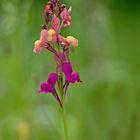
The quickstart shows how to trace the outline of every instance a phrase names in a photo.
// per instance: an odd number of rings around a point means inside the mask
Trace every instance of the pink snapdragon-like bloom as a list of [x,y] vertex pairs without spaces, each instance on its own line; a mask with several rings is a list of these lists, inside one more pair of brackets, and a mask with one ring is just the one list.
[[59,98],[59,97],[56,92],[55,87],[56,84],[58,80],[58,76],[57,73],[51,73],[49,76],[48,80],[46,81],[48,82],[42,82],[40,86],[39,92],[41,93],[45,93],[46,94],[52,93],[52,94],[55,98],[56,100],[60,105],[62,108],[62,104]]
[[66,78],[65,87],[64,88],[64,92],[65,96],[66,96],[68,88],[70,83],[74,84],[76,82],[83,82],[80,80],[80,76],[78,72],[74,72],[72,68],[72,66],[70,62],[63,62],[62,69]]
[[64,27],[69,26],[71,25],[72,19],[69,12],[66,8],[64,8],[60,15],[61,15],[62,20],[64,25]]
[[55,85],[58,79],[58,77],[57,73],[51,73],[49,76],[48,80],[46,81],[48,82],[45,82],[41,83],[39,92],[46,93],[48,93],[53,92]]
[[72,66],[70,62],[63,62],[62,69],[66,77],[66,82],[70,83],[81,82],[79,73],[77,72],[73,72]]

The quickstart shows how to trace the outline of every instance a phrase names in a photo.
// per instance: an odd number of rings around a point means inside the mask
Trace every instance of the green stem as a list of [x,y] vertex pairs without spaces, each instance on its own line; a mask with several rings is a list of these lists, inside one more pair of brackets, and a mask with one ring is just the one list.
[[65,140],[68,140],[68,132],[66,118],[66,114],[65,109],[64,96],[63,97],[63,103],[62,112],[63,120],[64,130],[65,136]]

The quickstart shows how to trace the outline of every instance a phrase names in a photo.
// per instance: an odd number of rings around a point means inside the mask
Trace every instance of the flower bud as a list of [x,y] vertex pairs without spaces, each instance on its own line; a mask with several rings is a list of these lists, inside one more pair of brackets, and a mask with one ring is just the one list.
[[52,14],[53,12],[53,5],[50,3],[48,3],[45,8],[44,10],[44,14]]
[[60,10],[60,14],[64,9],[65,7],[66,9],[66,5],[64,4],[62,4],[59,10]]
[[47,27],[44,23],[41,27],[42,31],[44,29],[47,29]]
[[73,46],[76,47],[78,46],[78,40],[75,38],[71,36],[68,36],[66,39],[66,41],[68,44]]
[[55,7],[59,2],[59,0],[51,0],[52,3]]
[[56,42],[57,40],[57,38],[56,33],[54,29],[50,29],[48,32],[48,41]]

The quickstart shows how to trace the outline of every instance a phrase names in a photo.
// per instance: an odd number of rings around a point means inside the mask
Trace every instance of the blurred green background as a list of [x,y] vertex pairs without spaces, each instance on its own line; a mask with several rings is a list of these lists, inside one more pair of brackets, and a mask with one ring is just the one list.
[[[72,15],[73,19],[72,27],[66,29],[61,33],[66,36],[71,35],[79,39],[79,47],[75,50],[71,56],[73,62],[74,70],[79,71],[83,83],[79,84],[71,85],[69,91],[67,101],[67,118],[70,140],[140,140],[140,0],[62,0],[62,3],[66,3],[68,8],[71,4],[73,7]],[[48,0],[0,0],[0,140],[64,140],[63,135],[63,128],[60,109],[51,95],[39,95],[37,91],[40,82],[47,79],[49,72],[55,69],[55,64],[52,55],[46,51],[39,55],[33,54],[34,41],[38,39],[40,34],[40,28],[43,22],[43,9]]]

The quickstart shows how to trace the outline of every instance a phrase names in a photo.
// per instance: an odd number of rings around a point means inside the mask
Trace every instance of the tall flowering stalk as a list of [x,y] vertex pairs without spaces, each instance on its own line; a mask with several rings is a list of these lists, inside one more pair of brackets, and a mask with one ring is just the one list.
[[[60,4],[59,0],[50,0],[45,7],[44,12],[45,23],[42,27],[39,40],[35,41],[34,52],[34,53],[39,54],[44,50],[48,50],[49,51],[53,54],[54,60],[56,63],[56,71],[49,74],[48,79],[49,80],[45,81],[40,84],[39,93],[50,94],[52,94],[60,106],[62,110],[64,126],[65,135],[65,139],[68,140],[68,133],[66,120],[65,105],[65,99],[69,85],[77,82],[81,82],[80,77],[78,72],[73,71],[72,64],[70,58],[69,51],[71,47],[77,48],[78,44],[78,40],[72,36],[69,36],[65,37],[60,34],[62,29],[66,27],[71,26],[72,20],[70,14],[72,10],[71,6],[68,10],[64,4]],[[58,91],[56,90],[56,86],[58,86]]]

